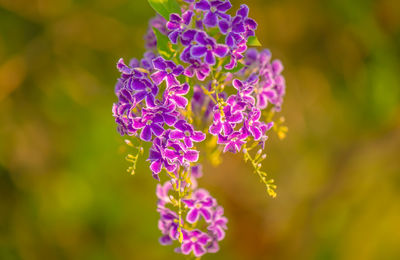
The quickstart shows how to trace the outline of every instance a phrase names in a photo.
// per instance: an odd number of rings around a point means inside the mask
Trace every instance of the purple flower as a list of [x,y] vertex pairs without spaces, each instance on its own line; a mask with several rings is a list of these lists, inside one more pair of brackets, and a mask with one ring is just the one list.
[[210,197],[205,197],[207,198],[197,199],[187,199],[182,201],[187,205],[187,207],[190,209],[186,217],[187,222],[191,223],[195,223],[199,220],[199,216],[202,215],[206,222],[210,222],[211,221],[212,213],[212,208],[214,205],[214,200]]
[[165,151],[166,141],[161,138],[155,138],[154,142],[153,140],[153,145],[150,150],[149,155],[148,161],[150,161],[151,162],[150,167],[153,173],[153,177],[157,179],[159,179],[158,175],[161,171],[164,166],[168,172],[174,172],[177,168],[176,164],[172,164],[170,163],[165,155]]
[[247,120],[245,120],[244,125],[244,126],[254,138],[255,140],[259,140],[273,125],[272,123],[266,124],[259,121],[261,115],[261,111],[258,109],[253,109],[253,110],[249,112]]
[[218,206],[213,213],[212,222],[208,227],[208,231],[209,229],[214,235],[217,239],[219,241],[223,240],[225,236],[225,231],[227,228],[226,224],[227,224],[228,221],[226,217],[223,216],[224,212],[223,208],[220,206]]
[[245,57],[245,63],[247,66],[251,66],[256,63],[259,56],[257,49],[252,48],[247,50]]
[[219,245],[217,240],[215,239],[214,239],[207,245],[206,249],[208,253],[215,253],[219,251]]
[[152,113],[147,113],[143,115],[141,116],[143,117],[138,117],[133,120],[133,127],[136,129],[142,129],[140,136],[141,139],[148,142],[152,139],[152,135],[159,136],[161,136],[164,132],[164,127],[163,129],[164,121],[161,115]]
[[264,109],[268,106],[268,102],[274,105],[276,110],[279,111],[283,102],[283,97],[285,94],[286,85],[285,87],[285,80],[281,73],[283,69],[282,63],[278,60],[274,60],[271,64],[270,61],[271,56],[269,51],[265,50],[258,55],[258,64],[256,61],[255,66],[259,65],[260,69],[259,73],[261,78],[257,92],[257,108]]
[[223,151],[224,153],[228,151],[234,153],[239,152],[241,149],[242,145],[246,143],[245,139],[249,136],[248,135],[247,133],[243,133],[239,131],[236,131],[234,132],[228,136],[223,136],[219,135],[218,144],[225,144],[225,147]]
[[159,115],[165,123],[169,126],[170,126],[174,125],[176,121],[177,121],[180,114],[179,113],[176,109],[175,103],[167,99],[164,103],[158,103],[156,108],[147,109],[143,109],[144,113],[150,113]]
[[215,108],[213,124],[210,126],[209,130],[210,134],[215,135],[221,134],[222,133],[225,135],[230,135],[233,131],[234,126],[238,123],[242,122],[243,118],[242,112],[238,111],[234,111],[231,106],[227,106],[223,108],[223,114],[218,108],[218,107]]
[[129,82],[131,79],[144,78],[147,76],[145,73],[141,72],[138,70],[130,67],[125,64],[123,59],[121,57],[117,63],[117,68],[121,73],[122,74],[120,80],[124,86],[125,87],[129,88],[130,86]]
[[242,17],[237,16],[230,20],[226,20],[224,19],[219,22],[219,27],[221,31],[222,34],[227,35],[225,39],[225,43],[232,49],[236,48],[237,45],[243,38],[242,34],[247,31],[246,30]]
[[185,83],[181,85],[176,85],[168,88],[166,91],[166,99],[169,100],[170,100],[175,103],[178,107],[183,108],[187,107],[188,101],[185,97],[182,97],[187,94],[189,90],[190,87],[188,83]]
[[136,92],[132,95],[135,101],[135,103],[138,103],[144,99],[145,99],[147,107],[155,107],[155,97],[158,93],[158,87],[153,84],[150,80],[144,78],[142,79],[133,79],[130,87]]
[[181,34],[181,42],[184,47],[185,45],[185,48],[180,55],[180,59],[185,62],[187,63],[191,63],[194,60],[198,60],[194,58],[193,58],[191,54],[191,50],[194,45],[196,44],[195,37],[197,35],[197,31],[195,30],[189,29]]
[[191,176],[195,177],[196,178],[201,178],[203,174],[202,169],[202,165],[200,164],[196,165],[191,167]]
[[159,30],[162,34],[167,35],[166,21],[162,16],[158,15],[157,16],[150,20],[146,35],[145,36],[144,38],[146,42],[146,48],[148,49],[152,49],[157,47],[157,40],[155,35],[153,31],[153,28],[155,28]]
[[210,120],[215,104],[208,96],[206,96],[200,86],[196,85],[195,84],[193,91],[192,105],[192,109],[195,115],[199,117],[203,121],[207,122]]
[[230,96],[226,102],[230,105],[231,105],[233,110],[238,110],[242,111],[247,107],[251,107],[255,104],[255,100],[253,96],[251,95],[254,91],[254,85],[257,84],[258,80],[256,77],[254,80],[243,81],[237,80],[239,79],[234,79],[232,83],[233,87],[237,89],[238,91],[236,95],[234,95]]
[[[113,105],[112,112],[115,119],[115,121],[118,125],[117,129],[118,131],[121,135],[125,135],[126,134],[130,136],[138,134],[137,133],[137,129],[134,129],[132,125],[133,121],[133,118],[136,116],[131,112],[132,105],[128,103],[124,103],[120,101],[116,104]],[[119,95],[121,100],[122,93],[126,93],[127,95],[131,95],[124,88]]]
[[176,213],[168,209],[163,208],[160,212],[160,219],[158,223],[158,227],[161,232],[163,235],[159,240],[162,245],[168,245],[172,244],[172,241],[177,239],[179,235],[178,232],[178,217]]
[[185,69],[184,74],[185,76],[192,77],[195,75],[196,75],[198,80],[203,81],[209,75],[211,70],[210,69],[209,65],[201,62],[200,60],[195,59],[189,62],[190,64],[191,62],[190,66]]
[[184,165],[185,162],[195,162],[197,161],[199,156],[199,152],[195,150],[190,150],[186,148],[183,144],[178,142],[174,142],[169,145],[169,146],[170,147],[165,150],[165,156],[172,161],[176,161],[180,163],[180,165]]
[[205,0],[201,0],[195,4],[195,8],[206,12],[203,21],[204,24],[209,27],[213,27],[217,26],[218,21],[218,17],[229,19],[229,15],[225,14],[232,6],[229,0],[225,1],[217,0],[209,1]]
[[169,38],[173,44],[177,44],[177,40],[180,35],[187,27],[191,22],[191,20],[194,14],[192,11],[187,11],[182,14],[182,17],[175,13],[171,14],[169,22],[167,22],[167,27],[170,31],[168,35]]
[[183,140],[186,146],[186,147],[190,148],[193,147],[193,142],[200,142],[204,140],[206,136],[205,134],[200,131],[194,131],[193,126],[188,123],[184,120],[179,120],[174,124],[175,130],[171,130],[169,137],[173,139],[176,139]]
[[[190,176],[191,182],[191,187],[192,189],[196,189],[198,186],[198,184],[197,179],[202,177],[203,173],[202,172],[202,168],[201,164],[199,164],[195,166],[192,166],[190,170],[191,172]],[[193,197],[195,198],[196,196],[194,195]]]
[[166,78],[167,86],[169,87],[174,85],[178,85],[179,83],[176,77],[182,74],[184,70],[184,69],[181,65],[177,66],[174,62],[166,60],[165,61],[162,57],[158,57],[154,59],[153,60],[153,65],[155,69],[158,71],[154,73],[150,76],[156,85],[160,85]]
[[193,46],[190,50],[192,57],[197,58],[205,57],[204,60],[207,64],[211,65],[215,65],[216,61],[215,56],[222,58],[226,56],[228,52],[228,50],[227,46],[221,44],[217,44],[215,40],[207,35],[205,32],[198,32],[195,37],[197,44]]
[[211,239],[208,235],[196,229],[197,230],[189,231],[183,230],[183,242],[181,246],[181,252],[186,255],[190,254],[193,250],[194,256],[199,257],[206,253],[205,247],[207,244]]
[[244,38],[246,39],[251,36],[253,36],[255,35],[255,31],[257,28],[257,24],[253,19],[249,18],[248,17],[249,12],[249,8],[247,5],[243,4],[244,5],[241,5],[239,10],[238,10],[236,15],[241,18],[244,24],[245,29]]
[[237,62],[243,58],[243,57],[242,53],[246,51],[247,50],[247,46],[246,41],[243,41],[239,43],[238,42],[236,48],[230,51],[230,61],[226,66],[225,64],[225,69],[230,70],[231,70],[237,66]]
[[163,184],[165,185],[157,184],[156,192],[156,196],[157,196],[159,200],[158,205],[162,207],[166,204],[171,202],[168,194],[171,189],[172,189],[172,185],[170,181],[168,181]]
[[140,63],[142,67],[146,70],[150,71],[150,72],[154,70],[154,68],[152,62],[153,59],[157,57],[156,56],[153,52],[149,51],[148,51],[146,52],[145,53],[143,59],[141,59]]
[[[148,31],[145,37],[147,50],[142,59],[132,59],[127,66],[121,58],[117,64],[120,76],[115,86],[115,93],[118,99],[112,110],[120,134],[133,136],[146,142],[151,142],[147,160],[154,178],[160,180],[160,172],[165,169],[167,181],[156,186],[157,211],[160,215],[158,226],[161,232],[160,243],[168,246],[183,236],[182,244],[174,251],[188,255],[198,256],[219,251],[219,241],[224,239],[228,221],[222,208],[206,189],[198,189],[198,180],[202,175],[202,165],[198,163],[200,151],[194,146],[206,139],[206,134],[195,129],[208,127],[209,133],[217,137],[217,144],[223,148],[223,152],[240,152],[245,144],[253,139],[255,144],[263,148],[268,137],[266,132],[272,127],[273,122],[268,123],[261,121],[261,109],[271,104],[274,110],[280,109],[285,93],[285,82],[282,73],[283,67],[280,61],[271,61],[271,53],[267,50],[259,52],[255,49],[249,49],[246,54],[248,37],[255,35],[257,23],[249,17],[249,8],[245,5],[241,5],[234,17],[226,13],[232,6],[229,0],[180,0],[182,15],[175,13],[169,15],[169,22],[159,15],[150,21]],[[157,48],[157,39],[153,31],[154,27],[169,39],[169,44],[177,44],[173,60],[164,59]],[[176,211],[177,190],[184,205],[183,217]]]

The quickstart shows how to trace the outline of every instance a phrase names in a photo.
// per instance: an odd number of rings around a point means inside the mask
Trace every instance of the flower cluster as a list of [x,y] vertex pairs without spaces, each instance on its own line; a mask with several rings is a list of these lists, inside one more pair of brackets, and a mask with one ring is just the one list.
[[[162,185],[158,183],[156,193],[158,198],[157,209],[160,215],[159,225],[158,226],[162,234],[159,242],[163,245],[169,245],[176,241],[180,240],[181,244],[175,251],[188,255],[192,252],[197,258],[208,252],[217,252],[219,248],[218,241],[221,241],[225,236],[225,231],[227,228],[227,218],[223,216],[223,208],[217,204],[217,201],[205,190],[197,187],[196,178],[200,177],[199,166],[194,166],[191,170],[192,173],[190,182],[181,182],[179,185],[174,179],[166,182]],[[187,210],[185,218],[171,210],[175,205],[183,202]],[[174,192],[183,193],[189,186],[193,191],[182,198],[181,202],[177,202],[170,193]],[[183,228],[185,224],[192,225],[196,224],[204,227],[203,231],[197,228]]]
[[[271,53],[267,50],[248,49],[254,42],[257,23],[249,17],[249,8],[244,4],[232,15],[230,11],[232,6],[229,0],[187,0],[180,6],[181,12],[168,12],[169,17],[165,17],[165,11],[171,6],[178,5],[174,0],[168,0],[168,5],[157,11],[164,16],[158,15],[150,21],[148,31],[145,37],[147,51],[141,60],[133,59],[127,64],[122,58],[116,63],[121,75],[114,90],[119,100],[113,106],[113,114],[120,134],[130,136],[139,141],[138,150],[143,151],[143,143],[150,143],[147,160],[153,177],[159,181],[163,178],[167,178],[163,185],[158,184],[156,192],[158,199],[157,209],[160,215],[159,228],[162,234],[159,242],[164,245],[179,243],[176,252],[199,257],[206,253],[213,253],[219,251],[219,243],[225,236],[227,220],[224,216],[224,210],[207,191],[198,187],[198,178],[202,175],[200,151],[205,150],[207,154],[217,156],[222,152],[243,153],[245,161],[250,161],[263,182],[267,185],[269,194],[274,195],[272,180],[266,180],[266,173],[261,171],[261,161],[266,158],[262,153],[270,129],[275,127],[271,115],[276,111],[280,111],[285,91],[285,81],[281,74],[283,67],[279,60],[271,61]],[[259,150],[253,158],[250,152],[254,149]],[[139,155],[131,156],[135,165]],[[206,145],[202,144],[206,139],[211,141]]]

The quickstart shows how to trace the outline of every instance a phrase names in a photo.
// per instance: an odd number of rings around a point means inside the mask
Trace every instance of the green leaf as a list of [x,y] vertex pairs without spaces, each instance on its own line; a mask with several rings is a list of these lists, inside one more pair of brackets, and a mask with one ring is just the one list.
[[247,41],[247,45],[250,46],[262,46],[262,45],[256,36],[250,36]]
[[181,10],[179,4],[175,1],[177,0],[148,0],[148,1],[150,5],[156,12],[162,16],[167,20],[169,20],[170,14],[174,13],[181,14]]
[[160,55],[165,59],[171,59],[171,58],[176,50],[176,46],[172,44],[167,36],[161,33],[158,29],[154,28],[153,29],[157,39],[157,49]]

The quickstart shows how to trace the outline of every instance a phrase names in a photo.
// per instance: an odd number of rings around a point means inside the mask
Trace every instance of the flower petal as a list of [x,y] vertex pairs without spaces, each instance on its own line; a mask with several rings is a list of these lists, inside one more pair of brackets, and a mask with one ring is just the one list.
[[210,10],[211,7],[208,1],[204,0],[202,0],[200,1],[195,4],[195,8],[198,9],[205,11]]
[[200,245],[197,242],[195,245],[194,243],[194,247],[193,251],[195,256],[198,257],[199,257],[205,254],[206,252],[204,248]]
[[188,222],[192,224],[198,221],[199,215],[199,210],[195,208],[192,208],[188,213],[186,218]]
[[214,53],[219,57],[221,58],[226,56],[228,52],[228,50],[227,46],[219,44],[218,44],[216,48],[214,49]]
[[205,59],[205,62],[210,65],[215,65],[216,61],[214,55],[215,54],[211,51],[207,51]]
[[206,54],[207,50],[208,49],[204,46],[200,45],[196,45],[191,48],[190,52],[193,57],[198,57],[198,58],[202,57]]
[[204,24],[209,27],[214,27],[216,26],[218,21],[217,16],[216,14],[210,11],[208,11],[204,19],[203,20]]
[[146,125],[143,129],[141,133],[140,138],[145,141],[150,141],[152,137],[151,129],[150,126]]
[[190,150],[188,151],[184,154],[184,158],[189,161],[192,162],[196,162],[198,160],[199,156],[199,152],[195,150]]
[[160,85],[163,80],[164,80],[167,75],[168,74],[164,71],[159,71],[151,75],[151,78],[156,85]]

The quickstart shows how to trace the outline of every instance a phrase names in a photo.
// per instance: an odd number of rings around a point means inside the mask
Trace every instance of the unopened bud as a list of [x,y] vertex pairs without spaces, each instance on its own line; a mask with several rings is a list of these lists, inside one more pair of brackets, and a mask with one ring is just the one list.
[[133,145],[131,141],[127,139],[124,140],[126,144],[132,147],[133,147]]

